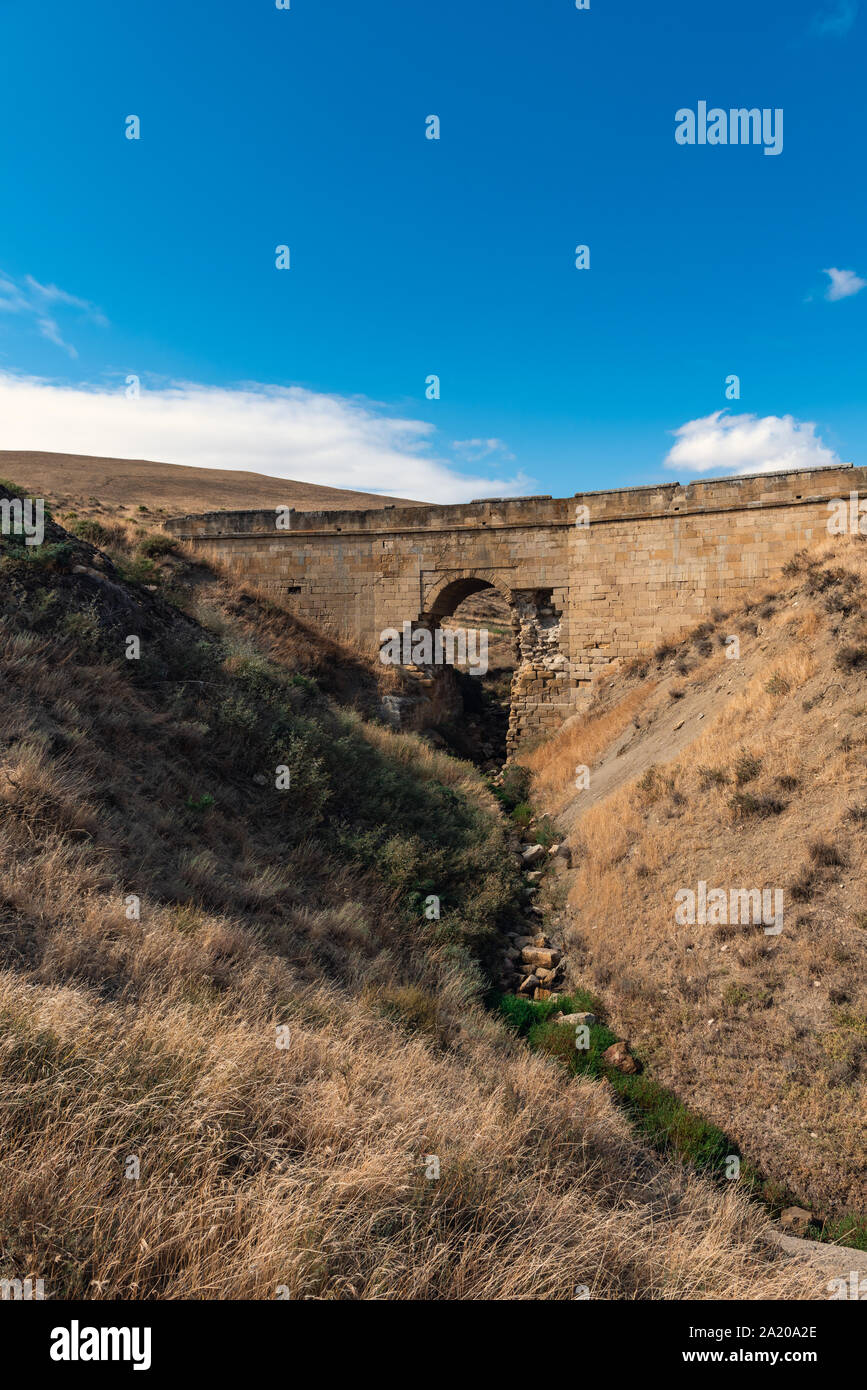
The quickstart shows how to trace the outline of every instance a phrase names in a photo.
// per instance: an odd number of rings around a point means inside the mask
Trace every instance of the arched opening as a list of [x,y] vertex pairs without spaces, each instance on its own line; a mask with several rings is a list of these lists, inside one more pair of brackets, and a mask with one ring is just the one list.
[[511,686],[518,663],[518,621],[510,592],[475,574],[450,580],[437,592],[418,622],[435,633],[439,630],[453,655],[453,665],[462,705],[460,715],[437,726],[436,733],[455,753],[489,770],[499,769],[506,760],[510,717]]

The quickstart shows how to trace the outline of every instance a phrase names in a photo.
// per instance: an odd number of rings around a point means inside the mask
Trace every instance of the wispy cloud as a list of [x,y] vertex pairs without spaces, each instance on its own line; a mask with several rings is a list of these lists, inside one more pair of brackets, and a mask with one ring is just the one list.
[[690,421],[673,431],[676,441],[663,462],[668,467],[699,474],[712,471],[729,474],[748,474],[833,465],[841,461],[817,436],[815,423],[798,421],[792,415],[760,417],[754,414],[732,415],[725,411],[718,411],[708,416]]
[[820,35],[828,35],[836,37],[843,36],[849,32],[855,24],[859,10],[859,0],[837,0],[814,16],[811,27],[812,31]]
[[94,322],[102,326],[107,326],[108,320],[101,310],[89,301],[73,295],[54,285],[43,285],[27,274],[25,282],[35,296],[49,303],[55,303],[74,308],[81,311]]
[[867,286],[867,280],[860,277],[852,270],[832,268],[827,268],[822,272],[830,277],[830,282],[825,295],[826,300],[835,301],[855,295]]
[[505,460],[513,460],[514,456],[502,440],[496,438],[478,439],[458,440],[454,441],[452,447],[470,462],[478,462],[495,455]]
[[66,352],[73,359],[78,356],[76,348],[65,339],[58,320],[59,314],[70,310],[77,318],[83,317],[101,326],[106,326],[108,321],[100,309],[88,301],[71,294],[55,285],[43,285],[28,274],[20,282],[0,271],[0,312],[19,315],[33,324],[40,335]]
[[142,392],[138,399],[128,399],[123,388],[72,386],[30,377],[0,374],[0,414],[3,448],[146,459],[207,467],[248,470],[275,476],[428,501],[457,502],[484,496],[512,496],[533,491],[535,481],[519,473],[494,477],[464,473],[459,462],[437,453],[435,427],[427,421],[396,417],[374,410],[368,402],[306,390],[253,384],[234,389],[182,382]]

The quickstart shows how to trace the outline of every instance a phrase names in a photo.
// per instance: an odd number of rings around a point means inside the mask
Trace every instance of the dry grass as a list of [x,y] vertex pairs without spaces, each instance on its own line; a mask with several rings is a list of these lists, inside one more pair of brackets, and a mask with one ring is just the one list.
[[[505,827],[473,769],[337,708],[292,669],[292,644],[272,610],[244,604],[240,592],[219,603],[225,636],[218,641],[147,590],[72,572],[68,561],[0,561],[0,1098],[0,1273],[44,1278],[48,1298],[273,1298],[283,1285],[293,1298],[570,1299],[582,1283],[597,1297],[628,1299],[823,1297],[822,1287],[767,1252],[760,1211],[642,1150],[602,1084],[567,1079],[548,1059],[530,1053],[482,1005],[484,947],[513,910],[517,886]],[[443,920],[427,923],[416,900],[426,891],[442,894]],[[124,661],[122,640],[130,630],[146,634],[141,665]],[[274,791],[273,766],[292,763],[292,797]],[[440,1179],[425,1178],[422,1158],[439,1157]]]
[[32,495],[45,498],[56,510],[73,509],[87,517],[121,515],[139,519],[223,510],[242,510],[287,506],[301,510],[378,508],[408,500],[267,476],[240,470],[209,469],[143,460],[117,459],[27,451],[0,450],[0,476],[31,490]]
[[582,765],[591,769],[601,753],[630,725],[656,688],[655,681],[644,681],[609,707],[576,719],[552,738],[541,744],[520,760],[534,774],[534,789],[555,814],[564,805],[574,781],[576,767]]
[[[735,664],[711,655],[690,674],[690,685],[710,717],[678,756],[642,771],[579,816],[571,839],[578,869],[569,888],[573,922],[568,939],[574,981],[602,991],[622,1032],[628,1033],[659,1079],[701,1114],[728,1132],[772,1180],[828,1219],[867,1212],[867,1160],[863,1121],[867,1100],[867,938],[863,929],[867,844],[853,810],[863,803],[867,763],[867,706],[860,671],[839,666],[838,653],[862,642],[867,555],[859,540],[819,546],[806,570],[788,579],[777,605],[743,641],[743,680],[727,685]],[[760,925],[678,926],[675,894],[702,881],[710,887],[783,889],[784,931],[768,938]],[[643,722],[668,719],[663,690]],[[610,714],[618,722],[615,683]]]

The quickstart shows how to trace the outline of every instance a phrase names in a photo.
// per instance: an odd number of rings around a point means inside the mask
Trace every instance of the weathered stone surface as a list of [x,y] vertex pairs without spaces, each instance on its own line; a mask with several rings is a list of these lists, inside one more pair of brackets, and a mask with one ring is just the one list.
[[626,1074],[634,1074],[640,1071],[639,1063],[629,1052],[628,1044],[624,1041],[618,1041],[610,1046],[603,1054],[603,1060],[609,1065]]
[[781,1224],[785,1230],[789,1230],[796,1234],[803,1234],[807,1229],[812,1218],[812,1212],[797,1206],[792,1206],[783,1210],[781,1216]]
[[[828,501],[867,491],[867,469],[843,465],[792,472],[658,484],[561,498],[533,497],[425,507],[395,506],[371,511],[313,512],[258,510],[179,517],[164,523],[171,535],[188,539],[246,577],[280,594],[302,620],[376,653],[386,630],[400,632],[404,623],[434,632],[466,596],[487,586],[496,589],[510,604],[519,663],[513,678],[508,747],[513,754],[525,736],[556,729],[589,699],[593,676],[613,659],[623,659],[702,618],[716,602],[732,600],[778,578],[791,555],[827,533]],[[390,715],[424,718],[424,703],[390,709]]]
[[522,861],[524,866],[528,867],[543,860],[546,856],[546,851],[542,845],[537,844],[527,847],[522,854]]
[[522,960],[527,966],[534,967],[540,966],[550,970],[559,963],[560,953],[553,949],[548,949],[530,946],[523,948],[521,955]]
[[577,1012],[569,1014],[562,1014],[554,1020],[561,1023],[576,1026],[585,1026],[592,1027],[597,1023],[597,1019],[595,1015],[589,1012]]

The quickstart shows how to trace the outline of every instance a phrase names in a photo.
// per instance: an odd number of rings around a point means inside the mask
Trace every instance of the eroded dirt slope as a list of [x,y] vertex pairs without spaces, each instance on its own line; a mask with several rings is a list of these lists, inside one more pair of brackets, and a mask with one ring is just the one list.
[[[860,539],[843,539],[797,560],[779,589],[728,615],[718,612],[683,640],[609,674],[591,710],[526,759],[534,770],[537,797],[567,829],[574,865],[568,893],[570,976],[603,992],[617,1026],[661,1082],[732,1136],[775,1186],[804,1202],[821,1221],[851,1225],[867,1213],[867,899],[867,549]],[[784,929],[773,936],[730,901],[732,889],[781,890]],[[684,889],[699,893],[699,883],[726,893],[725,920],[681,924],[674,916]],[[576,789],[581,766],[589,767],[589,787]]]

